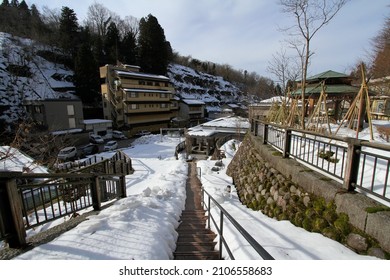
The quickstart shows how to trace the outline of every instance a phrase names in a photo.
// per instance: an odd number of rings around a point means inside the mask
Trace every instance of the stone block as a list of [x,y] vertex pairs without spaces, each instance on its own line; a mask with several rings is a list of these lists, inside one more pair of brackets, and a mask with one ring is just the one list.
[[367,217],[366,233],[371,236],[375,238],[380,244],[382,248],[383,249],[387,252],[390,253],[390,211],[381,211],[379,212],[373,213],[369,213]]

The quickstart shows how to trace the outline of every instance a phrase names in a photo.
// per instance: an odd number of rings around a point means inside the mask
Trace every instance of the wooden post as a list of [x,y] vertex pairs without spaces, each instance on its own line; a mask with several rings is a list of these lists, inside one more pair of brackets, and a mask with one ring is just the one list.
[[258,136],[258,127],[259,123],[258,120],[254,120],[254,136]]
[[121,196],[119,197],[123,198],[127,197],[126,186],[126,180],[125,175],[121,175],[120,178],[120,188]]
[[100,183],[99,176],[95,176],[92,180],[93,180],[91,183],[91,192],[93,207],[94,210],[97,211],[101,210],[101,202],[102,198],[101,189]]
[[264,124],[263,137],[263,144],[267,144],[268,132],[268,124]]
[[358,177],[359,162],[360,158],[361,144],[361,140],[349,137],[346,141],[348,144],[347,160],[346,161],[347,164],[345,168],[345,175],[343,184],[343,188],[347,189],[348,191],[352,191],[355,189]]
[[1,206],[1,210],[0,214],[4,225],[4,231],[7,235],[6,240],[11,248],[18,248],[26,246],[26,232],[24,227],[23,218],[22,203],[20,195],[17,188],[16,179],[12,178],[13,179],[9,178],[4,180],[0,183],[0,187],[6,189],[1,192],[0,196]]
[[283,151],[283,158],[288,158],[290,153],[291,141],[291,129],[287,129],[286,127],[284,137],[285,139]]

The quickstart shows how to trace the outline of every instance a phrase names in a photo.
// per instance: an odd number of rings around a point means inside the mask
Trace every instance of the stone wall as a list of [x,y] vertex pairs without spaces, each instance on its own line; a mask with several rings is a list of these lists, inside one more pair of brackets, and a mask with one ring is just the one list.
[[227,170],[228,175],[232,177],[242,203],[255,211],[260,211],[270,217],[280,220],[289,220],[295,225],[312,232],[318,232],[343,244],[360,254],[372,255],[384,259],[390,259],[390,211],[376,202],[359,193],[349,193],[342,189],[342,185],[300,164],[295,160],[282,157],[280,153],[267,145],[263,145],[260,138],[248,134],[245,138]]

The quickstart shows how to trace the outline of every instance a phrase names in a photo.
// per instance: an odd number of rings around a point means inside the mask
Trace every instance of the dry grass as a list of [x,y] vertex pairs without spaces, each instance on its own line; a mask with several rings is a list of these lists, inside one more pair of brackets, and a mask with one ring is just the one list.
[[380,133],[384,140],[385,138],[386,142],[389,142],[390,138],[390,127],[381,126],[377,126],[377,129],[379,133]]

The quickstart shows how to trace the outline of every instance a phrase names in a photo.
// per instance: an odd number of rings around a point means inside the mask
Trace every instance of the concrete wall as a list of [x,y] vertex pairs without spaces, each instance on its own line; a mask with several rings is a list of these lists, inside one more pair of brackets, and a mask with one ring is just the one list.
[[[342,188],[341,184],[328,178],[321,174],[313,171],[292,159],[284,158],[280,155],[278,155],[276,150],[267,145],[262,144],[261,138],[247,134],[240,148],[228,168],[228,173],[233,178],[243,204],[247,197],[256,202],[255,206],[260,207],[260,201],[265,202],[261,196],[266,194],[265,188],[262,183],[263,177],[274,177],[267,184],[274,185],[274,181],[282,182],[283,186],[292,186],[302,189],[299,193],[303,200],[307,197],[306,202],[310,200],[309,195],[313,197],[320,197],[324,198],[326,202],[335,205],[337,214],[346,213],[349,219],[349,224],[356,228],[355,232],[361,231],[361,235],[354,239],[358,244],[364,235],[364,242],[369,244],[372,237],[375,241],[370,243],[375,244],[371,249],[369,245],[362,248],[350,248],[360,253],[374,255],[381,258],[388,258],[390,250],[390,211],[379,211],[375,213],[369,213],[366,208],[371,207],[380,209],[381,205],[375,201],[362,194],[355,192],[351,193]],[[266,195],[275,198],[274,205],[286,208],[282,196],[278,198],[275,194],[275,190],[276,186],[270,187],[272,193]],[[353,242],[349,240],[342,240],[342,243],[350,247],[354,247]],[[263,213],[268,211],[271,215],[276,211],[270,213],[269,206],[266,210],[262,209]],[[286,197],[296,195],[290,192],[288,195],[282,194]],[[348,239],[358,236],[354,232]],[[308,203],[303,202],[306,207]]]

